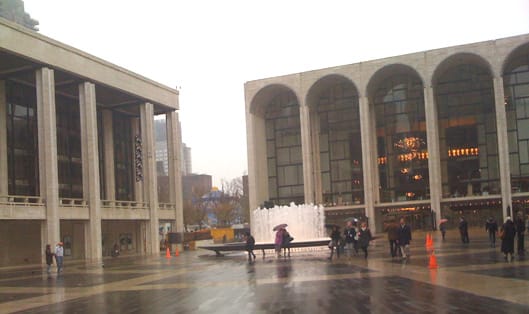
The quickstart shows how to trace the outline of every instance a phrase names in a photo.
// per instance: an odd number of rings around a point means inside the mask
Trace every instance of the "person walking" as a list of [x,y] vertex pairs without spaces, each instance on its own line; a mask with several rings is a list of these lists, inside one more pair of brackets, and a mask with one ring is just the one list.
[[330,251],[331,249],[329,260],[332,260],[334,252],[335,248],[336,250],[336,254],[338,259],[340,256],[340,249],[341,235],[338,226],[333,226],[331,234],[331,241],[329,245]]
[[283,241],[283,228],[280,228],[276,231],[274,244],[276,253],[278,258],[281,257],[281,248]]
[[288,257],[290,257],[290,242],[293,241],[293,237],[290,235],[286,228],[284,230],[283,228],[282,240],[283,256],[287,257],[287,250],[288,252]]
[[63,268],[63,257],[64,255],[63,244],[62,242],[58,242],[55,248],[55,256],[57,267],[57,271],[58,273],[62,272]]
[[385,226],[385,230],[387,233],[387,235],[390,247],[390,254],[392,258],[396,258],[398,249],[399,231],[399,227],[397,223],[393,219],[388,223]]
[[407,259],[410,255],[410,251],[409,246],[412,239],[411,231],[411,227],[407,224],[404,218],[400,218],[399,235],[398,244],[403,259]]
[[460,218],[459,229],[461,237],[461,240],[463,244],[467,244],[469,243],[468,228],[468,224],[464,217],[462,215]]
[[360,248],[361,248],[364,253],[364,258],[367,259],[368,255],[368,249],[370,242],[373,238],[369,228],[367,227],[367,223],[362,221],[361,226],[358,235],[359,240],[358,240]]
[[51,271],[51,266],[53,263],[53,258],[54,254],[51,250],[51,245],[49,244],[47,244],[45,250],[45,255],[47,267],[47,273],[49,274]]
[[254,262],[256,258],[256,256],[253,251],[255,247],[255,240],[253,236],[252,236],[249,231],[245,232],[246,244],[245,248],[248,253],[248,262],[251,263],[252,261],[252,256]]
[[490,245],[493,249],[495,246],[496,238],[496,234],[498,231],[498,225],[494,218],[492,216],[487,219],[485,226],[486,231],[488,232]]
[[516,232],[516,227],[514,223],[509,216],[505,218],[505,222],[502,226],[500,230],[501,246],[501,250],[504,255],[505,261],[511,262],[513,257],[514,249],[514,243]]
[[446,230],[446,221],[444,221],[439,224],[439,229],[442,235],[442,239],[443,241],[445,240]]
[[519,256],[523,256],[525,254],[524,243],[524,236],[526,229],[524,217],[522,212],[518,212],[517,216],[514,223],[515,223],[516,228],[517,240],[517,252]]
[[344,231],[344,236],[345,240],[346,248],[348,252],[348,257],[351,258],[354,252],[355,255],[358,254],[358,250],[357,241],[358,238],[356,229],[353,225],[352,221],[347,221],[347,223],[346,227]]

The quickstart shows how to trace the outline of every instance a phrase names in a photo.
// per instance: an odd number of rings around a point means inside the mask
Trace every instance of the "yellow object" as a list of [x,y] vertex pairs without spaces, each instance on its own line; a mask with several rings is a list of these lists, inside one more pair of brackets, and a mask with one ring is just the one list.
[[211,235],[215,243],[219,243],[228,242],[232,241],[234,238],[234,230],[230,228],[221,228],[217,229],[211,229]]

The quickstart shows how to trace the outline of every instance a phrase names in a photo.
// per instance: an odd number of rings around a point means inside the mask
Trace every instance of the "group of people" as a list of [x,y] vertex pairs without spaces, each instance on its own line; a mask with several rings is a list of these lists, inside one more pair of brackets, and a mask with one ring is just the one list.
[[58,273],[62,272],[63,268],[63,255],[64,257],[63,243],[59,241],[55,247],[54,251],[52,251],[50,243],[46,245],[45,253],[47,268],[47,274],[51,273],[51,266],[53,263],[54,256],[55,257],[57,268],[57,273]]
[[408,259],[410,256],[410,244],[412,239],[411,228],[406,222],[404,218],[400,218],[399,223],[394,222],[396,221],[391,221],[385,224],[385,229],[388,238],[390,250],[390,254],[392,258],[397,258]]
[[[281,257],[281,250],[283,250],[283,254],[286,258],[286,256],[290,257],[290,244],[294,239],[287,230],[286,227],[282,227],[284,228],[278,228],[277,232],[276,230],[274,245],[275,245],[275,251],[277,255],[277,257]],[[288,254],[287,256],[287,252],[288,250]]]
[[364,252],[364,258],[367,259],[368,255],[368,248],[370,243],[373,239],[370,229],[368,227],[366,222],[361,222],[360,227],[358,227],[356,221],[348,221],[342,237],[339,226],[335,225],[332,226],[332,230],[330,235],[331,239],[329,243],[330,255],[329,260],[332,260],[335,251],[338,259],[340,257],[340,253],[344,248],[348,253],[349,258],[358,254],[359,248]]

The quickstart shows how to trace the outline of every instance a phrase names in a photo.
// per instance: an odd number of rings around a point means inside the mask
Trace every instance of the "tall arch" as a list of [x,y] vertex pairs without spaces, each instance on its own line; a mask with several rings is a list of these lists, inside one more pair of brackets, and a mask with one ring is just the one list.
[[313,84],[307,94],[306,103],[310,107],[311,117],[311,131],[313,142],[314,170],[317,199],[327,207],[356,205],[364,203],[364,194],[362,156],[358,90],[350,80],[340,75],[334,74],[325,76]]

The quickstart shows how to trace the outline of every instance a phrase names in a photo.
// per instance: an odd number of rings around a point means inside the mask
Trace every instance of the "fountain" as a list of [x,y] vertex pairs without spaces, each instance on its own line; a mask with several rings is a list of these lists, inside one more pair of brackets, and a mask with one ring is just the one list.
[[278,206],[268,209],[256,209],[251,212],[251,231],[257,243],[269,243],[274,241],[275,237],[274,226],[284,223],[288,225],[287,229],[296,242],[321,240],[322,239],[328,239],[324,226],[325,218],[323,205],[318,206],[311,204],[305,204],[297,205],[291,202],[290,206]]

